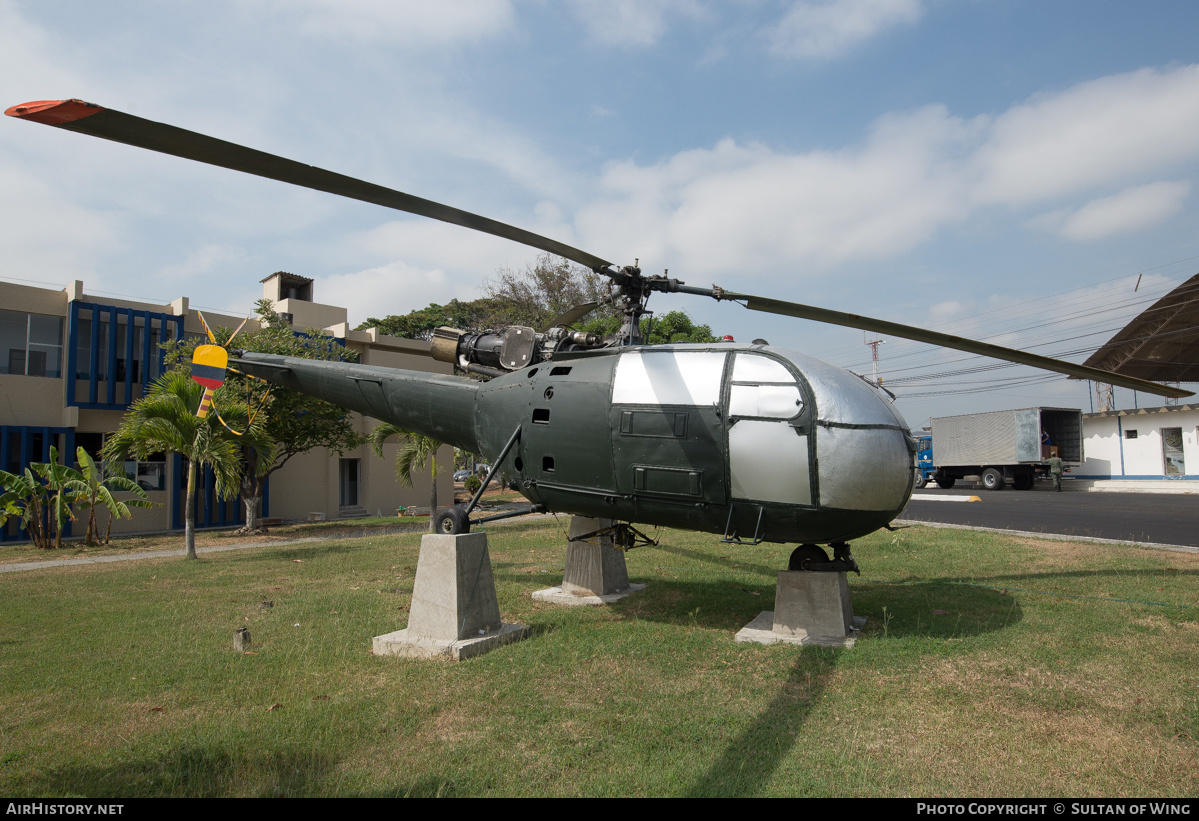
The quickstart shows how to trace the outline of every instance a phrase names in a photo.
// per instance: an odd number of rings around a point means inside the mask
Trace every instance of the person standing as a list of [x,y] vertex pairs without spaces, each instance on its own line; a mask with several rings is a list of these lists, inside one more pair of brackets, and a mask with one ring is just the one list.
[[1053,455],[1045,462],[1049,467],[1050,474],[1053,481],[1055,492],[1061,492],[1061,486],[1063,470],[1063,462],[1059,456]]

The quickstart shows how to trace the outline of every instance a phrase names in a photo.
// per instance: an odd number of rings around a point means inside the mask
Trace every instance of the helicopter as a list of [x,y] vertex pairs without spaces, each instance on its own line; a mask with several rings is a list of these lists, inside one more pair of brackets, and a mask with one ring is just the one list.
[[[764,343],[645,345],[640,328],[650,294],[686,294],[737,303],[745,308],[887,334],[1164,396],[1191,396],[1186,390],[957,336],[809,305],[725,290],[690,286],[675,277],[644,274],[638,264],[623,266],[544,236],[466,211],[215,138],[74,99],[30,102],[7,109],[10,116],[399,210],[502,237],[583,265],[610,281],[609,303],[623,317],[619,332],[606,337],[571,329],[599,303],[577,306],[541,329],[520,326],[474,332],[442,327],[433,333],[432,356],[486,379],[233,351],[232,368],[484,456],[493,465],[486,482],[502,471],[532,504],[513,513],[470,519],[487,482],[469,502],[436,513],[436,530],[452,534],[497,518],[546,511],[617,522],[610,531],[616,546],[626,549],[650,541],[636,526],[663,526],[719,534],[724,542],[798,544],[787,565],[794,570],[857,570],[848,543],[887,525],[906,507],[914,487],[914,439],[888,393],[864,378],[794,350]],[[819,545],[832,546],[832,560]]]

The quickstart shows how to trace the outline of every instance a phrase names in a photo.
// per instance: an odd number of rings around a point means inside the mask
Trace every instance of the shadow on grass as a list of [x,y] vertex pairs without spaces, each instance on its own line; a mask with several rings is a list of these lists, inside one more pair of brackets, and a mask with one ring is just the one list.
[[804,725],[812,711],[820,702],[842,650],[810,647],[804,649],[797,658],[786,680],[765,710],[736,738],[729,743],[720,757],[695,782],[685,794],[689,797],[737,797],[757,795],[800,738]]
[[[757,795],[802,737],[804,727],[813,710],[822,703],[825,690],[842,653],[855,651],[806,646],[800,650],[789,674],[768,706],[727,746],[722,754],[688,790],[689,797]],[[1017,600],[1003,592],[945,582],[911,586],[864,583],[851,588],[855,615],[871,618],[860,641],[892,641],[910,637],[944,639],[976,636],[1006,628],[1023,617]]]
[[[863,635],[888,637],[963,638],[999,630],[1021,621],[1024,615],[1017,599],[1002,590],[950,581],[934,581],[917,584],[892,584],[866,581],[851,584],[850,591],[854,615],[868,619]],[[647,583],[647,587],[603,608],[625,620],[642,620],[682,627],[692,627],[735,633],[763,612],[775,610],[775,584],[747,578],[704,580],[643,575],[635,577],[634,583]],[[544,577],[535,580],[518,573],[496,573],[497,581],[517,584],[531,591],[545,587]]]
[[29,782],[30,795],[77,795],[123,797],[154,796],[187,797],[224,797],[247,796],[263,797],[314,796],[336,791],[323,788],[337,770],[338,759],[313,751],[233,751],[195,747],[184,747],[161,757],[131,760],[109,767],[85,764],[56,768]]

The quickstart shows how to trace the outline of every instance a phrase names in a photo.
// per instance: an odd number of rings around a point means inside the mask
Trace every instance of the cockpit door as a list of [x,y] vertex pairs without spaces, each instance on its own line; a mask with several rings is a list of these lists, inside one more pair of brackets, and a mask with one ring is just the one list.
[[736,500],[806,505],[813,505],[810,435],[803,390],[796,376],[779,360],[754,352],[737,352],[733,363],[728,394],[727,422],[730,484],[730,494]]

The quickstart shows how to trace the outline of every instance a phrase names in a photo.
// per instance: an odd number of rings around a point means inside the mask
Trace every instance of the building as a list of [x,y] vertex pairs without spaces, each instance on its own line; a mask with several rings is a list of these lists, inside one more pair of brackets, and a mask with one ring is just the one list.
[[1199,443],[1196,438],[1199,421],[1199,405],[1180,405],[1138,409],[1107,411],[1084,414],[1084,464],[1072,470],[1074,477],[1090,479],[1199,479]]
[[[75,281],[66,290],[53,290],[0,281],[0,455],[0,469],[19,474],[29,463],[48,461],[50,446],[56,446],[62,460],[73,464],[77,446],[95,455],[128,408],[164,370],[160,342],[204,336],[204,328],[186,296],[164,305],[105,298],[85,293],[83,282]],[[340,456],[322,449],[295,457],[269,478],[262,516],[305,520],[315,514],[331,519],[378,513],[393,515],[399,506],[427,506],[430,492],[428,475],[414,477],[414,489],[401,488],[395,478],[394,457],[399,444],[388,443],[381,460],[366,446]],[[350,329],[345,308],[313,302],[313,280],[279,271],[263,280],[263,296],[299,330],[318,327],[358,353],[360,363],[448,374],[452,366],[432,360],[428,343]],[[113,523],[113,532],[158,532],[183,528],[186,471],[180,456],[161,454],[146,461],[126,464],[126,474],[134,476],[157,507],[134,510],[134,519]],[[226,526],[245,521],[240,500],[218,500],[208,476],[196,505],[196,527]],[[236,327],[244,318],[205,313],[209,324]],[[438,479],[439,499],[453,499],[451,470]],[[378,422],[352,414],[358,431],[367,433]],[[13,521],[0,534],[0,541],[21,538]],[[452,449],[446,445],[438,455],[439,464],[452,466]]]

